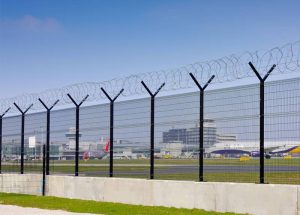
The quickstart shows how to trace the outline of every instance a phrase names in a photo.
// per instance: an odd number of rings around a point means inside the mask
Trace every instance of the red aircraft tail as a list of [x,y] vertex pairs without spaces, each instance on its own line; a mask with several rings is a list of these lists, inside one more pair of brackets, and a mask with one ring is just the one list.
[[110,145],[110,141],[108,140],[105,146],[105,150],[104,150],[107,154],[109,151]]

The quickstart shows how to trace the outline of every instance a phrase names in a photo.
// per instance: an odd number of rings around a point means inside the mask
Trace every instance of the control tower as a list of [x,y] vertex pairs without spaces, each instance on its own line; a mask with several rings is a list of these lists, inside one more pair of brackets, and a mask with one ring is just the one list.
[[[69,130],[65,135],[68,139],[69,140],[67,144],[66,145],[66,149],[75,150],[75,146],[76,134],[76,128],[72,127],[70,128],[69,129]],[[79,132],[79,139],[82,135],[81,132],[80,134]]]

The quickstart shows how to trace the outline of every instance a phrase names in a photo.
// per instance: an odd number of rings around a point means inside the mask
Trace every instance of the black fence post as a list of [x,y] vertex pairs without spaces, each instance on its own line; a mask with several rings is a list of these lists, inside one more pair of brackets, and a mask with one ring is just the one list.
[[43,144],[43,172],[42,187],[42,195],[45,196],[46,179],[46,155],[45,148],[45,144]]
[[2,127],[3,119],[4,115],[11,109],[10,107],[1,115],[0,116],[0,175],[2,172]]
[[157,90],[154,94],[153,94],[147,86],[142,80],[141,82],[142,84],[147,91],[151,97],[151,111],[150,118],[151,116],[150,134],[150,179],[154,179],[154,138],[155,126],[154,122],[155,118],[155,98],[156,96],[163,87],[165,84],[164,82]]
[[203,164],[204,156],[204,92],[206,88],[214,78],[215,76],[213,75],[207,82],[204,86],[205,87],[201,87],[201,86],[195,77],[191,72],[190,75],[193,80],[198,87],[200,91],[200,108],[199,115],[200,113],[199,132],[199,181],[204,181],[203,173],[203,169],[204,163]]
[[104,89],[104,88],[101,87],[101,89],[106,96],[110,101],[110,141],[109,145],[110,149],[110,162],[109,177],[113,177],[113,153],[114,135],[114,103],[115,101],[120,95],[124,90],[125,89],[121,89],[119,93],[112,99]]
[[50,163],[49,165],[50,155],[50,113],[53,108],[59,101],[60,100],[56,100],[53,105],[49,108],[47,106],[40,98],[38,100],[40,101],[46,110],[47,112],[47,120],[46,125],[47,123],[46,132],[46,175],[49,175]]
[[15,103],[14,102],[15,107],[20,111],[22,119],[21,132],[21,162],[20,173],[23,174],[24,172],[24,147],[25,137],[24,133],[25,127],[25,115],[28,111],[33,105],[32,103],[25,111],[21,111],[23,110]]
[[274,69],[277,66],[274,64],[264,77],[262,77],[251,62],[249,62],[249,64],[251,68],[252,69],[259,80],[260,82],[260,183],[263,184],[265,183],[264,172],[264,130],[264,85],[265,81]]
[[78,176],[79,168],[79,115],[80,107],[83,103],[89,96],[90,95],[86,95],[80,103],[78,105],[76,102],[69,93],[67,95],[74,104],[76,107],[76,138],[75,143],[76,141],[75,158],[75,176]]

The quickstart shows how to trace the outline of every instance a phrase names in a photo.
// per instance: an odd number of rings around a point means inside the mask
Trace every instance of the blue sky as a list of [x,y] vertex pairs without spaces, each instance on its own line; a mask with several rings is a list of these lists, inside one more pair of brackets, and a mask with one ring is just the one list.
[[124,0],[120,1],[88,0],[0,0],[0,64],[1,84],[0,97],[9,97],[25,93],[35,92],[79,82],[92,81],[102,81],[137,73],[172,68],[198,61],[208,60],[248,50],[267,49],[290,42],[299,40],[300,30],[300,1],[262,1],[258,0],[244,1],[232,0],[224,1],[162,0],[158,1]]

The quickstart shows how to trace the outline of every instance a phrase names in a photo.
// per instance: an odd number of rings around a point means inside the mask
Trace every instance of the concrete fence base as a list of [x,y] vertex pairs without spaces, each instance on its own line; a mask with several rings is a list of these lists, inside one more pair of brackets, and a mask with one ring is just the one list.
[[[300,215],[300,186],[296,185],[281,185],[238,183],[194,182],[184,181],[153,180],[139,179],[111,178],[76,177],[67,176],[47,176],[47,195],[61,197],[110,202],[152,206],[161,206],[183,208],[196,208],[211,211],[244,213],[262,215]],[[15,174],[2,174],[0,177],[0,192],[7,192],[31,194],[41,195],[42,179],[41,175],[27,174],[23,175]]]

